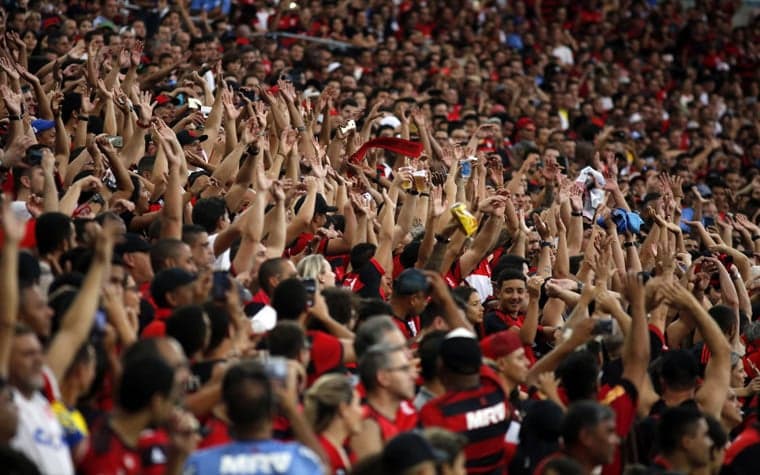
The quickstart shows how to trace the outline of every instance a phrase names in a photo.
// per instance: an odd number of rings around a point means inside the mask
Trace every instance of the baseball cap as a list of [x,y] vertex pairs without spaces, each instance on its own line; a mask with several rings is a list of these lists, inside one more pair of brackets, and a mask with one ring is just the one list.
[[401,272],[394,282],[393,293],[397,295],[412,295],[419,292],[427,292],[429,289],[429,283],[426,275],[417,269],[413,268],[409,268]]
[[129,232],[124,235],[124,241],[116,245],[114,249],[114,252],[119,255],[136,252],[149,252],[151,248],[150,244],[146,241],[138,234]]
[[446,454],[440,450],[436,450],[424,436],[417,431],[403,432],[390,440],[382,452],[381,459],[385,473],[402,473],[415,466],[428,461],[435,463],[443,462],[447,460]]
[[517,332],[509,330],[505,330],[491,335],[485,338],[480,342],[480,346],[483,356],[490,359],[495,360],[508,355],[523,347],[523,345]]
[[527,117],[520,117],[522,118],[518,119],[515,125],[515,130],[520,130],[530,128],[531,130],[535,130],[535,123],[531,118]]
[[187,285],[195,281],[197,276],[189,272],[179,268],[172,268],[163,270],[156,274],[150,286],[151,294],[159,307],[166,307],[165,294],[174,290],[182,286]]
[[458,328],[448,333],[445,338],[441,343],[439,354],[443,365],[449,370],[455,373],[465,375],[470,375],[479,373],[482,363],[482,355],[480,346],[474,334],[467,330],[462,328]]
[[38,134],[53,128],[55,127],[55,121],[51,120],[38,119],[31,121],[32,128],[35,134]]
[[206,140],[208,136],[197,131],[193,130],[186,129],[177,133],[177,138],[179,142],[182,146],[186,146],[196,142],[202,142]]
[[[338,211],[338,208],[333,206],[329,206],[326,201],[323,195],[317,192],[315,202],[315,214],[324,214]],[[297,215],[306,198],[306,194],[297,201],[294,207],[294,211]]]

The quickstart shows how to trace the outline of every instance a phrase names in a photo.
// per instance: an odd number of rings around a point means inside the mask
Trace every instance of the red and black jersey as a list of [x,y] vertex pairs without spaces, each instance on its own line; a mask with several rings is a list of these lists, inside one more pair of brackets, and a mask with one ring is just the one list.
[[726,452],[721,475],[748,475],[757,473],[757,463],[760,459],[760,429],[756,426],[750,426],[741,432],[729,447]]
[[304,232],[298,236],[284,252],[282,257],[293,257],[303,252],[306,247],[312,245],[312,249],[311,254],[320,254],[325,255],[329,239],[323,237],[320,238],[314,234]]
[[484,323],[486,335],[490,335],[502,331],[507,330],[513,327],[521,328],[525,319],[526,315],[524,314],[510,315],[497,309],[489,312],[484,317]]
[[451,391],[427,403],[420,412],[420,424],[425,427],[438,426],[465,435],[469,441],[465,447],[466,465],[468,474],[490,473],[505,464],[506,448],[505,438],[511,421],[508,397],[495,372],[484,365],[480,373],[480,384],[471,390]]
[[167,460],[166,451],[169,441],[168,435],[163,430],[146,430],[141,434],[137,447],[132,447],[126,444],[111,428],[106,416],[96,422],[87,443],[86,454],[77,467],[77,473],[85,475],[159,475],[165,472],[165,465]]
[[[637,412],[638,392],[635,386],[628,380],[622,379],[619,384],[612,387],[608,386],[604,386],[599,393],[598,397],[598,401],[614,410],[616,422],[616,433],[623,441],[627,438],[635,422]],[[602,472],[603,475],[618,475],[623,471],[622,449],[619,445],[615,452],[615,457],[612,463],[604,466]]]
[[376,259],[372,258],[366,264],[359,269],[346,274],[343,282],[343,286],[348,288],[353,292],[364,298],[379,298],[385,301],[385,296],[382,290],[382,279],[385,273],[383,268]]
[[407,401],[402,401],[397,410],[394,420],[389,419],[369,404],[364,406],[364,419],[368,418],[376,421],[380,428],[382,439],[384,443],[391,439],[400,433],[412,430],[418,426],[418,414],[413,405]]
[[421,329],[421,324],[419,316],[407,317],[404,319],[399,318],[394,316],[392,319],[394,323],[404,335],[407,340],[412,340],[416,338],[419,333]]
[[221,419],[215,416],[212,416],[207,419],[203,425],[204,436],[198,446],[198,449],[210,448],[228,443],[232,441],[227,423]]

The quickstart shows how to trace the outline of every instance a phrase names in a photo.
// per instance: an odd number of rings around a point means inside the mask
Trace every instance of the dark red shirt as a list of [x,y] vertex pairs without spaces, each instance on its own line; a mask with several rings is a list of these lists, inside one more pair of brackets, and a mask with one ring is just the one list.
[[113,431],[108,423],[108,417],[103,417],[95,424],[87,443],[86,453],[83,459],[77,466],[77,473],[84,475],[158,475],[165,473],[166,455],[166,448],[169,442],[168,435],[162,430],[146,430],[141,435],[136,448],[128,445]]
[[418,421],[418,415],[413,405],[406,401],[402,401],[399,406],[394,419],[392,421],[368,404],[364,406],[365,417],[376,421],[379,425],[383,442],[386,442],[402,432],[410,431],[417,427]]

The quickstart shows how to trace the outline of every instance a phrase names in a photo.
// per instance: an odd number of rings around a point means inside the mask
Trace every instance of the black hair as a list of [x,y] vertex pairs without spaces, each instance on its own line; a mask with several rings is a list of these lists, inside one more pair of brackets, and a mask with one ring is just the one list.
[[208,232],[204,228],[198,225],[194,224],[185,224],[182,228],[182,241],[191,246],[194,244],[195,239],[197,239],[200,234]]
[[393,310],[389,303],[378,298],[368,298],[361,301],[358,307],[357,322],[358,324],[370,320],[372,317],[380,315],[389,315],[393,314]]
[[278,320],[296,320],[306,310],[309,297],[302,281],[297,278],[290,278],[282,281],[273,291],[271,301],[271,305],[276,311]]
[[74,232],[71,225],[72,221],[71,217],[59,212],[48,212],[41,215],[37,218],[35,229],[35,237],[38,251],[40,255],[46,255],[59,249],[63,243],[71,239]]
[[117,400],[120,407],[127,413],[135,413],[149,406],[152,398],[156,395],[168,397],[172,390],[174,383],[174,369],[169,365],[158,355],[145,354],[133,357],[124,357],[123,362],[123,368],[120,382],[117,391]]
[[597,380],[599,372],[599,366],[595,355],[588,350],[574,352],[567,356],[559,366],[556,371],[557,376],[561,379],[569,401],[576,401],[593,397],[597,387]]
[[211,197],[209,198],[203,198],[197,201],[192,211],[192,219],[194,223],[204,228],[208,234],[216,233],[217,225],[220,219],[224,217],[227,212],[226,205],[223,199],[218,197]]
[[198,305],[187,305],[174,310],[171,315],[166,321],[166,335],[174,338],[181,346],[186,356],[190,357],[203,350],[206,342],[209,330],[206,323],[206,314],[204,308]]
[[418,355],[420,359],[421,375],[424,381],[430,381],[437,377],[437,365],[440,346],[446,335],[446,331],[442,330],[435,330],[426,334],[419,343],[418,351]]
[[713,451],[723,449],[729,441],[729,436],[723,427],[720,421],[709,415],[704,415],[708,426],[708,435],[713,443]]
[[508,269],[504,269],[498,276],[496,282],[496,289],[501,289],[502,284],[506,281],[511,280],[520,280],[526,283],[526,278],[522,270]]
[[691,389],[696,386],[699,373],[699,366],[697,360],[691,352],[685,350],[675,349],[667,352],[662,356],[659,365],[659,378],[669,389],[677,391]]
[[260,362],[249,360],[237,364],[227,370],[222,383],[222,398],[226,407],[226,413],[231,422],[233,432],[237,429],[241,429],[259,426],[271,420],[274,408],[274,397],[271,385],[264,366]]
[[158,272],[167,268],[166,261],[171,258],[176,258],[180,255],[181,249],[186,245],[182,240],[171,238],[165,238],[159,240],[151,246],[150,253],[150,259],[152,268],[154,272]]
[[737,331],[736,324],[736,314],[734,310],[727,306],[722,304],[718,304],[710,308],[708,312],[709,314],[718,325],[724,335],[731,336]]
[[210,334],[208,344],[206,348],[207,355],[217,348],[225,339],[230,337],[230,330],[231,318],[226,306],[212,301],[204,304],[203,307],[209,318],[209,330]]
[[333,319],[339,323],[348,327],[352,319],[355,315],[358,304],[358,298],[355,293],[348,289],[339,287],[333,287],[331,288],[326,288],[321,292],[327,306],[329,313]]
[[269,283],[270,279],[280,274],[282,265],[288,259],[280,257],[265,260],[259,267],[258,276],[259,285],[267,294],[271,294],[274,289],[270,288]]
[[286,321],[279,321],[275,327],[267,333],[267,342],[270,356],[279,356],[294,360],[298,359],[301,351],[305,348],[305,340],[306,336],[303,329],[296,322],[284,320]]
[[580,435],[583,430],[595,427],[601,422],[615,418],[615,413],[610,407],[591,400],[582,400],[573,403],[569,406],[560,427],[562,438],[566,447],[572,446],[578,443]]
[[667,455],[673,453],[679,449],[681,444],[681,440],[684,436],[694,434],[697,428],[699,421],[704,418],[701,412],[693,405],[682,405],[667,409],[661,416],[657,426],[656,439],[660,452]]
[[377,249],[376,245],[369,243],[360,243],[353,247],[350,252],[350,261],[352,269],[356,271],[360,269],[370,261],[370,259],[374,257]]

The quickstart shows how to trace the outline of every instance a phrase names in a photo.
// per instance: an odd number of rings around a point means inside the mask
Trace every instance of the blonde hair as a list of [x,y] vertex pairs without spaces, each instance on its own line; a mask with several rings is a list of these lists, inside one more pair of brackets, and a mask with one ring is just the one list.
[[329,264],[325,258],[320,254],[313,254],[302,259],[297,266],[297,271],[302,278],[309,278],[318,279],[320,275],[325,273],[329,267]]
[[349,376],[335,373],[321,376],[306,393],[304,404],[304,414],[317,434],[324,431],[337,415],[341,403],[350,404],[354,397],[354,390]]

